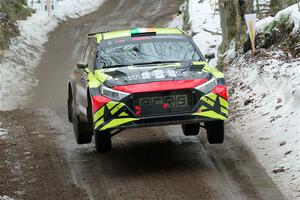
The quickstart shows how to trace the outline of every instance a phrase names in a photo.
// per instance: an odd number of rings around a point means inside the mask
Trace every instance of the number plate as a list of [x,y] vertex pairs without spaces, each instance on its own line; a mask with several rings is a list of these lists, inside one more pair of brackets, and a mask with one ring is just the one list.
[[190,91],[170,91],[166,92],[149,93],[139,94],[135,94],[134,97],[134,107],[136,106],[140,107],[142,111],[141,115],[145,116],[146,115],[165,114],[182,113],[189,112],[192,110],[193,106],[192,99],[192,95]]

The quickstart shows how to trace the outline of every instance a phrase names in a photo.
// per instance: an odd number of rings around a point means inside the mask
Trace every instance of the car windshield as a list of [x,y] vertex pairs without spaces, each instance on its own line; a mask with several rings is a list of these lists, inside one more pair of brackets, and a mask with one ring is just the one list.
[[100,45],[98,46],[96,54],[96,68],[107,68],[120,66],[137,65],[147,64],[154,63],[161,63],[191,61],[199,61],[203,60],[203,56],[197,51],[189,39],[185,36],[164,35],[166,36],[156,36],[130,37],[108,40],[102,41]]

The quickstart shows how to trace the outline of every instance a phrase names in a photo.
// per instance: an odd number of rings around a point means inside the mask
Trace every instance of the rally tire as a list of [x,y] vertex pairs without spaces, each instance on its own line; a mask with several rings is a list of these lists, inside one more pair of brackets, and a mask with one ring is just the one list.
[[73,102],[73,97],[72,92],[70,88],[71,87],[69,87],[67,103],[68,109],[68,118],[69,122],[71,122],[72,124],[73,120],[73,104],[72,106]]
[[195,136],[199,134],[200,126],[200,124],[198,123],[194,123],[192,124],[182,124],[182,130],[185,136]]
[[224,121],[213,121],[209,122],[205,122],[205,126],[207,130],[207,138],[209,143],[212,144],[222,144],[224,141]]
[[89,128],[87,123],[82,122],[79,117],[75,112],[74,106],[75,104],[73,101],[72,105],[73,117],[72,115],[73,122],[73,126],[75,137],[77,144],[86,144],[91,143],[92,139],[92,133]]
[[95,134],[95,148],[97,153],[105,153],[110,152],[112,148],[112,144],[110,132],[108,131],[96,131]]

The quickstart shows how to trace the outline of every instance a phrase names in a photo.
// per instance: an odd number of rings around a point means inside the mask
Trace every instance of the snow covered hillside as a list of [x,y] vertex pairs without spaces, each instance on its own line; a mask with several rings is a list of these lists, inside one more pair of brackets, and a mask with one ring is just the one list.
[[[284,194],[290,199],[300,198],[300,60],[299,56],[295,56],[291,53],[299,43],[289,49],[286,43],[282,44],[279,42],[292,39],[290,38],[276,38],[272,46],[266,49],[260,48],[258,55],[253,55],[249,50],[246,54],[240,55],[234,59],[226,69],[226,74],[230,91],[231,110],[230,124],[236,128],[240,135],[252,149],[262,164],[273,179],[279,186]],[[276,27],[276,24],[282,21],[293,26],[293,27],[287,35],[297,38],[299,35],[300,13],[296,4],[280,12],[274,17],[269,17],[258,22],[258,31],[262,32],[267,30],[271,32],[284,32]],[[270,31],[270,26],[274,29]]]
[[[220,16],[218,10],[218,4],[214,1],[208,0],[204,0],[200,2],[197,0],[189,0],[188,10],[189,16],[189,22],[191,25],[191,31],[193,38],[197,45],[200,49],[203,54],[211,53],[215,53],[216,58],[211,60],[210,63],[211,66],[217,66],[217,61],[218,49],[222,41],[222,32],[220,24]],[[181,10],[182,14],[175,17],[173,21],[169,25],[169,27],[177,27],[182,28],[184,23],[183,18],[184,11],[186,5],[182,5]]]
[[59,2],[56,17],[48,17],[47,12],[39,12],[35,14],[23,21],[19,21],[18,24],[20,31],[20,36],[12,39],[12,43],[9,49],[4,53],[0,67],[1,71],[0,76],[0,110],[9,110],[22,106],[25,100],[30,94],[30,88],[38,84],[38,80],[34,79],[33,76],[34,70],[39,61],[43,51],[43,45],[48,39],[46,34],[55,29],[61,20],[66,20],[67,17],[76,18],[96,10],[101,5],[104,0],[67,0]]
[[202,52],[203,54],[212,53],[216,53],[216,58],[210,61],[210,66],[217,66],[217,61],[218,49],[222,41],[222,32],[220,22],[220,16],[218,10],[218,6],[217,1],[205,0],[201,1],[197,0],[189,0],[189,11],[191,27],[191,30],[194,35],[193,38]]
[[[278,48],[279,45],[274,45],[266,49],[260,49],[258,54],[254,56],[250,51],[245,54],[240,55],[231,62],[225,70],[227,81],[229,88],[231,106],[229,123],[233,126],[244,141],[255,154],[261,163],[277,185],[279,186],[283,194],[289,199],[300,198],[300,58],[293,56],[289,53]],[[200,1],[196,0],[189,0],[189,10],[191,29],[194,34],[194,39],[203,53],[213,52],[216,53],[221,42],[222,37],[218,34],[213,33],[221,33],[220,20],[219,14],[216,10],[217,6],[209,0]],[[300,28],[300,14],[298,10],[298,6],[294,5],[280,12],[274,17],[269,17],[257,22],[258,33],[266,30],[270,31],[270,26],[275,29],[275,33],[280,30],[275,28],[275,24],[278,23],[288,16],[287,22],[294,25],[291,34],[298,35]],[[182,16],[177,16],[171,24],[172,27],[177,26],[182,27]],[[227,58],[234,58],[237,54],[229,50]],[[215,67],[217,59],[214,59],[210,64]],[[289,40],[288,36],[285,40]]]

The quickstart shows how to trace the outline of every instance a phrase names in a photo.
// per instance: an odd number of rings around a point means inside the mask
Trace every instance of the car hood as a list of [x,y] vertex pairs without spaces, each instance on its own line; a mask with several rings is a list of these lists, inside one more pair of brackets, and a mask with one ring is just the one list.
[[208,72],[204,71],[203,69],[207,63],[198,64],[186,63],[173,63],[169,64],[162,64],[156,65],[158,64],[132,66],[115,68],[105,69],[101,69],[101,77],[104,73],[107,77],[104,83],[106,86],[111,87],[134,84],[147,83],[165,81],[173,81],[186,80],[203,79],[210,80],[213,76]]

